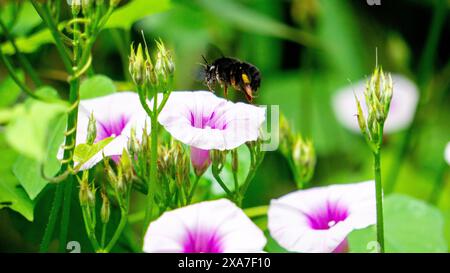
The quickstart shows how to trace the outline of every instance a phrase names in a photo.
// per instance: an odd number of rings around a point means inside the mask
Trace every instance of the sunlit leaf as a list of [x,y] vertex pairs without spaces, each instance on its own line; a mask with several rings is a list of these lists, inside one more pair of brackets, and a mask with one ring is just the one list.
[[31,199],[35,199],[37,195],[41,192],[48,183],[48,181],[42,177],[41,170],[42,166],[44,168],[46,176],[50,177],[56,174],[56,173],[60,168],[61,164],[57,157],[58,150],[64,139],[64,133],[66,126],[66,119],[63,115],[55,124],[49,128],[49,136],[47,144],[48,145],[45,163],[40,162],[23,155],[18,158],[15,162],[13,169],[14,174],[17,178]]
[[113,137],[109,137],[102,140],[91,145],[86,143],[77,145],[75,149],[74,156],[73,158],[76,163],[81,165],[85,163],[95,155],[99,152],[114,139]]
[[82,82],[79,93],[81,99],[88,99],[108,95],[116,92],[116,87],[111,79],[106,76],[102,75],[96,75],[89,78]]
[[23,189],[20,187],[19,182],[14,176],[12,172],[12,165],[17,157],[17,153],[6,144],[3,132],[0,136],[0,162],[3,162],[0,165],[0,209],[5,208],[9,208],[20,213],[29,221],[33,221],[33,212],[34,204]]
[[[21,90],[10,76],[8,75],[7,77],[0,82],[0,108],[6,107],[11,105],[16,101],[20,94]],[[16,73],[19,78],[19,79],[23,80],[24,76],[22,72],[20,71],[16,71]]]
[[[15,3],[12,3],[13,1],[5,4],[5,6],[0,10],[0,14],[5,23],[9,27],[14,19],[14,24],[9,31],[12,35],[16,36],[20,36],[28,34],[32,29],[39,25],[42,21],[40,17],[35,10],[31,3],[27,1],[22,3],[20,9],[18,9],[18,13],[15,17],[13,11]],[[0,34],[2,31],[0,28]]]
[[[424,202],[405,195],[393,194],[385,198],[384,207],[385,239],[385,244],[386,252],[395,252],[408,253],[413,252],[417,253],[440,252],[447,252],[447,244],[444,235],[444,220],[441,212],[436,208]],[[365,229],[352,232],[349,236],[350,252],[374,252],[376,249],[376,227],[370,227]]]
[[[50,126],[54,126],[54,124],[58,118],[66,114],[67,106],[63,104],[51,103],[46,103],[30,99],[25,104],[25,106],[11,121],[5,129],[6,137],[9,144],[20,153],[36,161],[41,162],[45,160],[46,153],[47,141],[49,134],[49,130]],[[56,91],[50,87],[44,87],[37,91],[39,94],[52,93],[56,93]]]
[[120,28],[129,29],[133,23],[147,16],[167,10],[170,8],[170,0],[134,0],[122,7],[117,9],[112,15],[106,25],[107,28]]

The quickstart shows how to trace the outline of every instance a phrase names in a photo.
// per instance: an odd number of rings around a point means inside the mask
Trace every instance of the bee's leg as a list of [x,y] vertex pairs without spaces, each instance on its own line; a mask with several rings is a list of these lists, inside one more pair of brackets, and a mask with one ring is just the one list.
[[224,96],[227,100],[228,94],[228,87],[226,83],[225,83],[223,87],[224,92]]
[[212,85],[211,81],[208,80],[206,83],[207,86],[210,92],[211,91],[213,94],[214,92],[214,91],[211,85]]
[[251,104],[253,100],[253,98],[254,98],[252,89],[250,85],[245,85],[243,91],[244,89],[244,93],[247,99]]

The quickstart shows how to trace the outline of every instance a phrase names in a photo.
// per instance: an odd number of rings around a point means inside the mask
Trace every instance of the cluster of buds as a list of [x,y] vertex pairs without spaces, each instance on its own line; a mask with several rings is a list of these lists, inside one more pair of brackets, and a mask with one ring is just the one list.
[[153,64],[147,45],[138,44],[136,50],[132,44],[131,46],[131,51],[129,59],[129,71],[135,84],[139,87],[151,86],[154,89],[158,89],[162,87],[165,91],[168,84],[172,81],[174,72],[174,63],[171,54],[165,47],[163,41],[156,41],[157,48],[158,48],[155,65]]
[[87,207],[91,209],[95,209],[95,194],[96,190],[92,184],[91,186],[88,180],[88,172],[83,172],[82,178],[78,178],[80,187],[79,194],[79,199],[81,206],[83,206]]
[[189,177],[190,171],[190,167],[189,158],[185,149],[180,142],[171,141],[170,145],[160,145],[158,153],[158,162],[157,160],[159,180],[161,183],[161,200],[170,200],[173,195],[174,187],[178,188],[180,192],[189,192],[190,186],[190,181]]
[[[80,10],[82,11],[84,16],[88,16],[95,11],[95,8],[99,8],[99,9],[104,7],[106,1],[104,0],[67,0],[68,3],[72,10],[73,15],[74,14],[78,14]],[[110,0],[108,5],[112,8],[116,7],[120,4],[121,0]]]
[[357,115],[358,123],[362,133],[374,152],[379,150],[382,141],[384,124],[387,118],[393,93],[393,83],[390,74],[385,74],[381,67],[376,67],[371,77],[367,82],[364,95],[365,97],[366,108],[368,109],[368,117],[366,119],[359,101],[355,94],[355,96],[357,107]]
[[112,188],[120,194],[119,198],[123,197],[124,194],[131,188],[134,177],[134,172],[132,162],[128,153],[124,148],[123,152],[114,168],[111,166],[109,158],[105,157],[103,161],[104,161],[104,170]]
[[79,16],[80,11],[85,19],[89,19],[85,25],[86,32],[94,32],[99,30],[104,24],[111,14],[114,8],[118,6],[121,0],[109,0],[109,7],[107,4],[108,1],[102,0],[67,0],[68,3],[71,9],[72,16],[75,18]]
[[294,134],[286,118],[281,114],[280,121],[280,150],[284,157],[287,159],[291,166],[298,188],[303,188],[305,184],[311,180],[313,176],[316,163],[316,156],[314,147],[312,141],[306,140],[299,134]]

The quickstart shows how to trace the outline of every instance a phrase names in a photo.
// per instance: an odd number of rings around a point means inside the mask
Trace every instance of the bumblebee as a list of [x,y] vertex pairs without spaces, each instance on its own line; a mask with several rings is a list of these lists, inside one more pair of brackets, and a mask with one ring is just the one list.
[[204,67],[204,82],[210,91],[214,92],[213,89],[218,82],[223,89],[225,98],[227,98],[228,88],[230,85],[237,91],[243,92],[250,103],[253,101],[254,95],[258,88],[259,88],[261,79],[259,70],[253,65],[234,58],[226,57],[220,57],[210,64],[207,61],[204,56],[202,56],[205,62]]

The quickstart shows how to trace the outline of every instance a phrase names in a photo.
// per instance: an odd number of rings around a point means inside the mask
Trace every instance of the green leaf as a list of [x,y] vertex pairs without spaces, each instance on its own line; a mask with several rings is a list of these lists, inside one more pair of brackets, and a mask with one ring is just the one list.
[[75,162],[79,162],[77,164],[81,165],[85,163],[95,155],[99,152],[114,139],[113,137],[109,137],[91,145],[86,143],[77,145],[75,149],[74,156],[73,158]]
[[[28,157],[39,162],[42,162],[47,159],[45,158],[47,149],[48,129],[54,126],[54,123],[58,117],[66,115],[67,105],[56,103],[46,103],[30,99],[25,102],[25,104],[21,111],[17,111],[17,115],[13,117],[11,121],[5,129],[6,139],[8,142],[15,150]],[[43,87],[37,91],[37,93],[43,95],[57,92],[52,87]]]
[[105,27],[108,28],[120,28],[129,29],[133,23],[145,17],[150,15],[168,10],[171,7],[170,0],[135,0],[120,8],[119,8],[112,14],[107,23]]
[[80,89],[80,99],[87,99],[104,96],[111,94],[116,92],[116,87],[111,79],[106,76],[102,75],[96,75],[89,78],[82,82]]
[[[447,244],[444,235],[444,221],[441,212],[436,208],[424,202],[405,195],[395,194],[385,197],[384,208],[385,238],[385,244],[386,252],[416,253],[433,252],[447,252]],[[358,230],[351,233],[348,238],[351,252],[374,252],[376,245],[376,228],[373,226],[362,230]]]
[[[49,43],[53,43],[53,39],[51,33],[48,29],[44,29],[27,37],[20,37],[16,39],[16,43],[21,53],[31,53],[37,50],[41,46]],[[10,42],[6,42],[1,45],[4,54],[11,55],[15,53],[15,50]]]
[[[134,0],[116,10],[109,19],[104,28],[118,28],[129,29],[134,22],[145,17],[155,13],[162,12],[170,8],[170,0]],[[16,39],[16,43],[21,52],[26,53],[30,53],[35,51],[42,45],[55,42],[49,30],[46,28],[27,37],[20,37]],[[0,45],[4,54],[11,55],[15,52],[10,42],[6,42]],[[59,27],[64,25],[62,22]]]
[[[31,31],[34,28],[39,25],[42,21],[40,17],[30,2],[26,2],[22,3],[17,15],[14,14],[13,9],[16,4],[11,1],[4,6],[0,12],[0,14],[6,25],[9,27],[12,20],[15,20],[15,23],[9,31],[12,35],[16,36],[25,35]],[[3,33],[1,29],[0,28],[0,33]]]
[[0,136],[0,162],[3,162],[0,165],[0,209],[5,208],[9,208],[21,214],[29,221],[33,221],[33,212],[34,204],[27,195],[25,191],[20,187],[19,182],[14,176],[12,172],[12,165],[17,157],[17,153],[12,149],[8,146],[5,140],[3,132]]
[[444,237],[444,221],[441,212],[436,208],[424,202],[405,195],[395,194],[385,197],[385,207],[384,211],[386,248],[388,252],[447,252],[447,244]]
[[[0,108],[7,107],[11,105],[16,101],[19,96],[21,92],[21,90],[14,81],[9,74],[4,80],[0,82]],[[20,71],[16,71],[17,75],[18,75],[19,79],[23,80],[24,78],[24,74]]]
[[39,162],[26,156],[20,156],[15,162],[13,169],[14,174],[20,182],[30,198],[34,200],[39,193],[43,190],[48,183],[48,181],[42,177],[41,171],[41,167],[44,167],[46,176],[54,176],[59,170],[61,165],[59,160],[57,158],[57,154],[60,146],[64,140],[64,133],[66,126],[66,120],[65,116],[61,116],[54,126],[50,127],[46,159],[44,166]]

